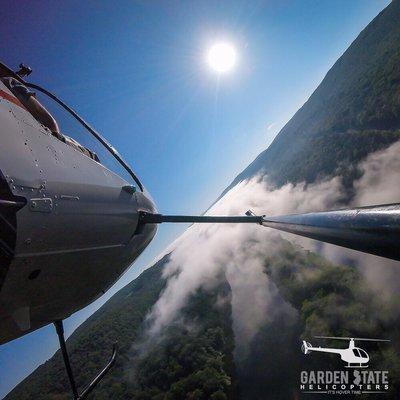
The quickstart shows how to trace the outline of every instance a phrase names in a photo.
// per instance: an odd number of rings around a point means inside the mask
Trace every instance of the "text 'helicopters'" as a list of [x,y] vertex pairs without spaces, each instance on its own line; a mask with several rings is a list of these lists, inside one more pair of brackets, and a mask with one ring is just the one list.
[[360,341],[388,342],[391,340],[378,339],[360,338],[336,337],[316,336],[316,338],[326,339],[343,340],[348,340],[349,344],[348,348],[343,349],[339,348],[333,348],[313,347],[309,342],[303,341],[301,349],[304,354],[308,354],[311,352],[317,352],[339,354],[341,359],[342,360],[347,363],[346,368],[364,368],[368,367],[368,363],[370,359],[368,353],[364,350],[360,348],[355,346],[355,340]]
[[248,213],[242,216],[169,216],[158,214],[154,203],[137,176],[112,146],[74,111],[53,94],[39,86],[25,81],[23,77],[30,74],[31,69],[22,65],[16,73],[0,62],[0,129],[2,153],[0,159],[0,345],[54,322],[75,399],[86,397],[114,362],[115,352],[106,367],[80,395],[77,390],[69,363],[64,338],[62,320],[91,303],[108,290],[151,242],[156,232],[157,224],[165,222],[200,223],[254,223],[378,255],[400,260],[399,233],[400,204],[269,218]]

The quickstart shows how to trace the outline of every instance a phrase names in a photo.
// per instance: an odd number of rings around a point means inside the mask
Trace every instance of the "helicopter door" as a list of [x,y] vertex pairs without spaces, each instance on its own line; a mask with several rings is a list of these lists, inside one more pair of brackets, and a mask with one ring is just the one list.
[[358,349],[356,348],[353,349],[353,353],[356,357],[360,358],[358,357],[362,357],[361,356]]
[[[31,253],[70,251],[123,246],[129,241],[135,230],[137,222],[137,205],[135,193],[139,185],[129,178],[129,174],[102,145],[86,132],[84,128],[54,103],[37,94],[37,98],[51,113],[57,121],[63,134],[67,135],[83,146],[87,147],[98,155],[100,162],[96,161],[74,147],[56,138],[23,107],[13,102],[1,100],[0,117],[2,124],[2,146],[6,149],[0,162],[0,169],[7,178],[13,192],[26,198],[28,204],[18,214],[18,236],[16,252]],[[1,83],[1,89],[11,95],[13,94]]]

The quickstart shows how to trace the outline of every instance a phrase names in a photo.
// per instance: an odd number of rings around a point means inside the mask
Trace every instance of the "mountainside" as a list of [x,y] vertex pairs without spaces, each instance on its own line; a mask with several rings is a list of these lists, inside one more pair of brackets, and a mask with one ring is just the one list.
[[[220,284],[206,292],[199,290],[193,294],[180,316],[180,320],[170,326],[156,342],[145,343],[142,336],[146,326],[145,316],[158,297],[165,283],[161,276],[162,268],[168,260],[168,256],[149,269],[119,292],[76,331],[68,341],[72,363],[79,386],[87,383],[106,360],[114,340],[119,342],[118,358],[114,367],[90,397],[94,399],[138,399],[142,400],[181,399],[215,400],[238,399],[287,399],[298,395],[298,377],[304,366],[304,356],[300,351],[299,337],[311,337],[314,331],[327,335],[383,336],[392,340],[395,344],[391,349],[374,343],[363,347],[373,356],[376,369],[385,369],[390,359],[392,373],[390,397],[379,395],[375,398],[397,398],[400,394],[400,318],[395,318],[374,299],[374,294],[362,285],[359,273],[356,269],[332,264],[320,257],[284,241],[275,256],[264,258],[264,271],[273,281],[285,298],[298,313],[294,315],[284,313],[276,316],[262,328],[252,343],[247,356],[238,363],[233,360],[234,339],[229,301],[215,301],[230,298],[231,288],[223,277]],[[59,350],[53,358],[41,366],[8,395],[5,399],[26,400],[31,399],[58,400],[71,399],[68,385]],[[332,355],[326,358],[310,357],[306,367],[318,369],[341,369],[341,361]],[[392,300],[398,303],[400,296]]]
[[316,90],[279,133],[271,145],[263,152],[243,171],[235,178],[222,195],[239,182],[260,173],[267,174],[272,182],[279,186],[287,182],[297,183],[301,181],[312,182],[324,176],[341,174],[347,176],[349,187],[356,174],[352,166],[371,152],[398,140],[400,135],[400,1],[395,0],[370,23],[332,67]]
[[[228,276],[229,268],[238,268],[243,261],[227,262],[227,268],[217,276],[210,275],[210,283],[193,291],[175,319],[157,336],[149,339],[148,331],[151,321],[147,316],[166,289],[168,281],[162,274],[172,255],[167,255],[119,292],[74,332],[67,343],[78,384],[82,385],[91,379],[108,358],[114,340],[120,344],[116,365],[90,397],[94,399],[189,400],[260,399],[299,399],[299,373],[305,367],[304,356],[299,350],[300,338],[311,338],[316,334],[333,336],[380,337],[392,339],[390,346],[366,342],[365,348],[374,360],[374,369],[386,370],[390,364],[390,390],[387,396],[379,394],[355,397],[360,398],[400,398],[400,314],[393,312],[400,299],[398,292],[384,303],[385,291],[377,292],[365,285],[360,272],[354,265],[339,265],[281,239],[275,243],[272,254],[260,254],[262,273],[267,276],[273,299],[265,298],[278,311],[270,313],[244,351],[238,354],[234,308],[236,292]],[[372,152],[385,148],[400,138],[400,0],[395,0],[370,23],[332,68],[316,91],[281,131],[269,148],[259,155],[233,182],[227,189],[258,174],[267,174],[270,182],[278,187],[288,182],[315,182],[324,177],[341,175],[349,197],[353,196],[353,181],[362,174],[356,165]],[[59,351],[52,358],[41,366],[6,396],[7,400],[26,400],[30,399],[61,400],[70,398],[69,386]],[[307,360],[306,368],[317,370],[342,368],[342,361],[333,355],[322,357],[311,355]],[[230,257],[234,259],[236,249],[232,247]],[[193,251],[193,258],[204,257]],[[316,400],[327,395],[312,395]],[[178,272],[168,276],[172,281]],[[250,241],[240,245],[251,247]]]

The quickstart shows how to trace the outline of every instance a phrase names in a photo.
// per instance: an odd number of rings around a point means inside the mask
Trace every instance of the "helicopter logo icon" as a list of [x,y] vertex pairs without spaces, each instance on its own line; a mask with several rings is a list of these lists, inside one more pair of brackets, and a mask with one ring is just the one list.
[[355,341],[363,341],[386,342],[390,342],[390,340],[382,339],[358,338],[342,337],[315,336],[315,338],[323,339],[344,340],[348,340],[349,344],[348,348],[333,348],[315,347],[310,344],[312,343],[306,342],[304,339],[301,348],[302,352],[307,355],[311,352],[318,352],[339,354],[342,361],[347,362],[346,368],[367,368],[370,359],[368,353],[364,349],[355,346]]

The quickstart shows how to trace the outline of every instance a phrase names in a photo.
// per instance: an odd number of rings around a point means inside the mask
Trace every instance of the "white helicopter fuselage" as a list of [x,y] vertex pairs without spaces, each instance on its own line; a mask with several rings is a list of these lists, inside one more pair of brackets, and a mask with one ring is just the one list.
[[0,80],[0,134],[1,138],[0,177],[0,345],[56,320],[62,320],[93,301],[105,292],[133,262],[150,242],[155,235],[156,225],[148,224],[138,229],[138,211],[154,212],[155,206],[147,194],[104,166],[57,139],[32,116]]
[[349,347],[344,349],[331,348],[315,347],[311,346],[308,342],[303,341],[303,346],[305,354],[307,354],[312,351],[315,352],[330,353],[335,354],[339,354],[341,359],[349,365],[354,364],[362,365],[364,364],[368,364],[369,360],[369,357],[366,351],[360,348],[356,347],[351,342]]

